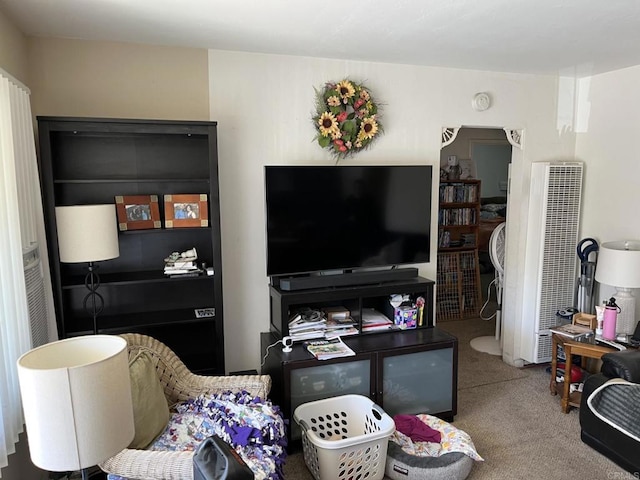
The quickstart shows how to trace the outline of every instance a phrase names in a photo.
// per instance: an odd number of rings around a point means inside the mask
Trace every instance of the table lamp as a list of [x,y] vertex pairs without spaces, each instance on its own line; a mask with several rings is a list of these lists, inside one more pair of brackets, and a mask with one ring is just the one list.
[[596,267],[595,279],[600,283],[612,286],[618,290],[613,295],[621,311],[616,318],[617,334],[633,334],[637,321],[635,315],[635,309],[636,299],[631,290],[635,288],[640,288],[640,241],[629,240],[627,241],[617,241],[605,243],[600,246],[598,261]]
[[121,337],[109,335],[88,335],[49,343],[31,350],[20,357],[17,362],[20,387],[31,459],[36,466],[48,471],[61,472],[82,470],[82,479],[88,479],[88,468],[94,466],[112,456],[128,446],[134,437],[134,426],[130,379],[128,365],[127,342]]
[[104,308],[104,297],[97,291],[100,281],[95,262],[117,258],[119,254],[117,222],[115,205],[111,204],[103,205],[87,205],[65,206],[56,207],[56,216],[59,254],[61,263],[88,263],[88,272],[85,278],[85,284],[88,290],[83,302],[83,308],[93,317],[93,334],[98,333],[97,317]]

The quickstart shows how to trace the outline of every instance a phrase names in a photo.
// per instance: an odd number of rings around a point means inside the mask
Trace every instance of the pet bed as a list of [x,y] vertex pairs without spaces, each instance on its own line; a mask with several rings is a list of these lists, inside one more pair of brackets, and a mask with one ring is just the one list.
[[483,461],[482,457],[477,453],[469,435],[450,424],[434,416],[423,414],[416,417],[431,428],[440,432],[441,439],[440,443],[430,442],[414,442],[407,436],[398,431],[391,436],[388,447],[385,475],[392,480],[417,480],[427,478],[442,480],[461,480],[466,479],[472,468],[474,461]]

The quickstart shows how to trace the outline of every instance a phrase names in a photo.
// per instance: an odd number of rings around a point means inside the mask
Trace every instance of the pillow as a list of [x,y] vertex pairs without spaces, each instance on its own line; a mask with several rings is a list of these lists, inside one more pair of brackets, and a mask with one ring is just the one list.
[[129,363],[129,368],[131,383],[135,432],[134,439],[128,447],[134,449],[144,449],[149,445],[163,432],[167,425],[170,417],[169,407],[150,355],[146,352],[139,352]]

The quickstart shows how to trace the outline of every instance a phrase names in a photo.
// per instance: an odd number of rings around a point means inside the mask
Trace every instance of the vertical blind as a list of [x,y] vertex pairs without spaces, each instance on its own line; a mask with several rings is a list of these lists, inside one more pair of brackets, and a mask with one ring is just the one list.
[[0,468],[8,466],[8,455],[14,452],[19,434],[24,430],[16,363],[18,357],[32,347],[22,253],[23,249],[37,241],[40,251],[41,264],[44,271],[48,323],[51,340],[55,339],[55,322],[41,199],[37,169],[33,123],[30,105],[30,91],[0,68],[0,250],[2,257],[0,265]]

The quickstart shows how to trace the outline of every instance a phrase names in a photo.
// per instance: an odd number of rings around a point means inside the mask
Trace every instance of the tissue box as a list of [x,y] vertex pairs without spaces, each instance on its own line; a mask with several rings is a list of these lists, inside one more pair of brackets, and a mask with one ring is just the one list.
[[418,309],[414,306],[399,306],[394,309],[394,321],[395,325],[402,329],[415,329],[417,325],[417,319]]

